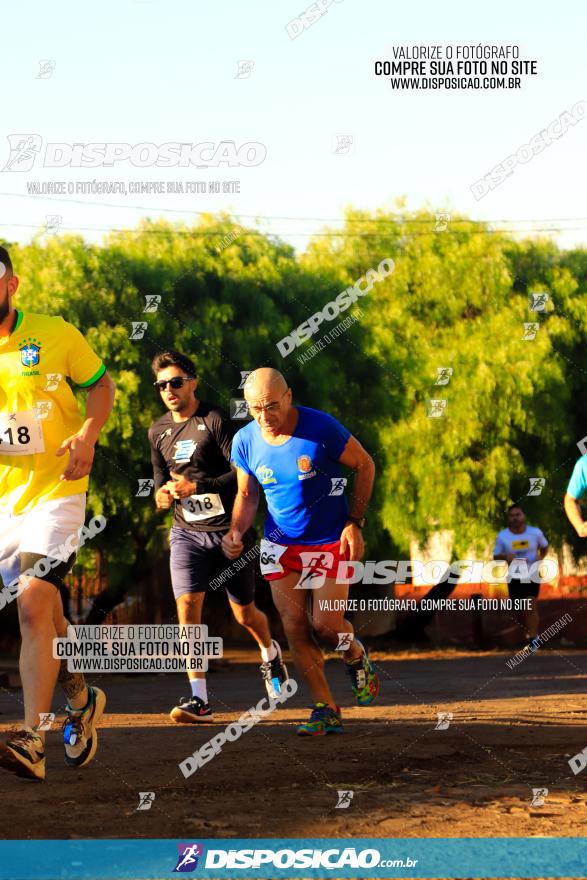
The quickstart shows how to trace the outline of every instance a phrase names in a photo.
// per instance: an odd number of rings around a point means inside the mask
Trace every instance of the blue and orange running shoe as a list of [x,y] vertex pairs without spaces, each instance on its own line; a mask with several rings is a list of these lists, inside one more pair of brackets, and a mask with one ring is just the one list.
[[297,734],[301,736],[323,736],[330,733],[343,733],[340,709],[337,707],[336,711],[328,705],[322,702],[318,702],[313,706],[309,721],[300,724],[297,729]]
[[63,724],[63,737],[65,753],[65,762],[69,767],[80,768],[88,764],[93,758],[96,752],[98,740],[97,725],[103,714],[106,703],[106,696],[102,690],[94,686],[88,686],[88,698],[86,706],[81,709],[74,709],[67,704],[65,708],[66,712],[66,718]]
[[379,678],[374,668],[369,659],[367,650],[363,644],[356,638],[357,644],[362,648],[363,652],[361,657],[349,663],[345,663],[346,669],[351,679],[352,690],[356,698],[359,705],[367,705],[373,702],[377,695],[379,690]]

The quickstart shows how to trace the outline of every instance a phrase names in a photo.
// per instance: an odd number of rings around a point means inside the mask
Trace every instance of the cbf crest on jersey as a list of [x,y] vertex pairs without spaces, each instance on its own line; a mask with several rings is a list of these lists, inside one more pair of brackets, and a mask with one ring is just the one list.
[[185,463],[189,463],[194,452],[197,447],[197,442],[190,439],[177,441],[175,444],[176,452],[175,450],[174,459],[177,464]]
[[38,365],[40,361],[40,340],[33,338],[28,338],[20,348],[22,364],[26,367],[33,367]]

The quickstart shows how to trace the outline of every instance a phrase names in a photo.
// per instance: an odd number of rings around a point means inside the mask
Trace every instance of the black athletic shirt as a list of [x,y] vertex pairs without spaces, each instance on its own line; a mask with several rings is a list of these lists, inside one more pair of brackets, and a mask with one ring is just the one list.
[[[216,531],[229,529],[237,484],[236,475],[229,464],[232,440],[237,429],[225,411],[215,405],[201,400],[195,414],[186,421],[175,422],[170,411],[166,413],[153,424],[148,431],[154,475],[155,492],[171,479],[171,471],[197,483],[196,497],[175,502],[173,526],[195,531]],[[224,509],[224,513],[218,513],[219,503]]]

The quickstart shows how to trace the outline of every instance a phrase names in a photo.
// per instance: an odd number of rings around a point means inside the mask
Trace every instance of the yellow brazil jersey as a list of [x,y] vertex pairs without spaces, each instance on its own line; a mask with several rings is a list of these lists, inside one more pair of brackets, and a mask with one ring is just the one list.
[[69,461],[69,451],[62,456],[55,455],[64,439],[79,431],[83,423],[76,400],[67,379],[82,387],[89,387],[105,373],[105,367],[78,329],[61,318],[17,311],[17,319],[12,333],[7,337],[0,337],[0,512],[18,514],[26,512],[41,502],[87,491],[88,477],[75,481],[59,481]]

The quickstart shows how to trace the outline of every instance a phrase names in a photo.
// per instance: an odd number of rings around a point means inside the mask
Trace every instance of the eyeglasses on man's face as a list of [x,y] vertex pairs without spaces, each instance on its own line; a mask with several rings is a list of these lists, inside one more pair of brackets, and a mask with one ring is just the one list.
[[284,398],[288,392],[288,388],[277,402],[271,402],[262,406],[249,405],[249,412],[254,418],[264,412],[268,414],[275,412],[280,408]]

